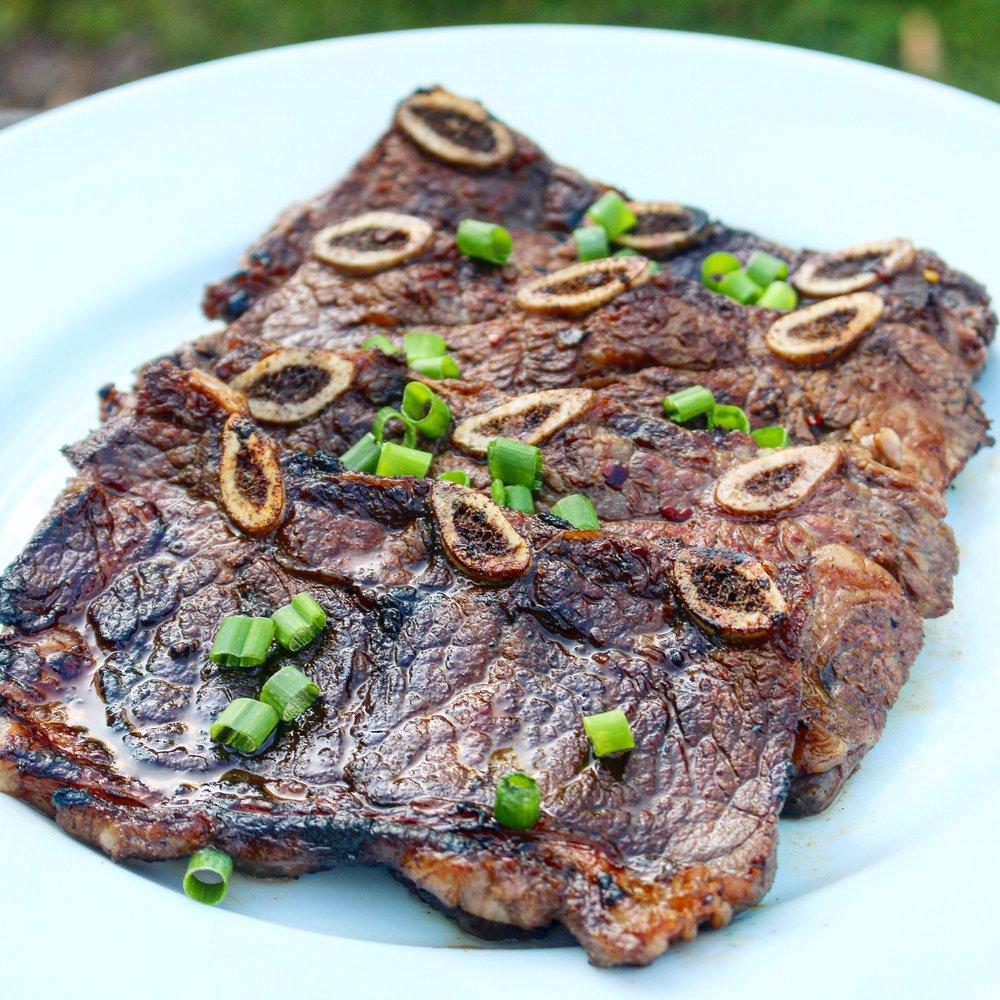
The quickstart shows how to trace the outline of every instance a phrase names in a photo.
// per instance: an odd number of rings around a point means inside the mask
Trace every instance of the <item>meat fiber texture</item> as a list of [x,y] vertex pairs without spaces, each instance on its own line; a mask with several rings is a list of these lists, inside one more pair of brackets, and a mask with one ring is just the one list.
[[[801,369],[777,357],[762,342],[777,313],[731,301],[699,284],[700,263],[710,251],[726,250],[746,259],[757,249],[780,255],[794,268],[810,255],[715,222],[692,245],[668,260],[655,280],[579,318],[533,317],[512,305],[513,292],[524,282],[574,261],[576,250],[568,235],[604,186],[553,164],[528,140],[514,132],[517,153],[501,171],[472,172],[436,161],[394,125],[339,185],[286,215],[248,251],[241,271],[208,291],[206,303],[221,301],[219,288],[248,290],[229,335],[238,339],[251,335],[289,346],[356,347],[375,332],[390,333],[417,326],[444,332],[467,378],[507,393],[615,380],[629,402],[654,411],[665,393],[697,381],[713,389],[720,401],[742,406],[756,424],[781,420],[797,443],[831,438],[865,442],[886,427],[902,440],[895,464],[941,490],[988,439],[988,424],[972,381],[982,368],[997,322],[983,287],[927,250],[918,250],[911,265],[874,286],[886,305],[882,316],[847,356],[830,365]],[[308,252],[311,239],[324,225],[362,212],[387,207],[423,216],[435,225],[438,235],[428,251],[385,273],[359,281],[325,266]],[[472,216],[508,225],[514,235],[515,251],[503,268],[471,260],[457,253],[452,237],[459,220]],[[269,270],[251,266],[261,252],[287,262]]]
[[[824,446],[834,465],[813,492],[788,511],[757,517],[730,514],[713,499],[718,475],[753,456],[757,447],[746,436],[689,431],[665,422],[632,414],[586,390],[582,411],[544,445],[546,476],[558,489],[544,491],[551,497],[581,489],[593,498],[608,529],[681,544],[746,552],[770,563],[795,567],[809,596],[801,608],[809,641],[802,647],[818,654],[800,660],[803,674],[814,679],[817,697],[812,725],[800,727],[799,751],[788,808],[795,813],[814,812],[826,806],[880,735],[886,718],[921,644],[920,614],[941,614],[950,607],[950,586],[957,560],[952,534],[941,519],[942,505],[920,485],[871,461],[864,452]],[[81,469],[99,461],[105,478],[127,482],[137,458],[130,421],[119,418],[68,452]],[[176,368],[161,363],[148,371],[139,397],[143,412],[174,420],[174,414],[200,409],[182,398],[188,386]],[[214,463],[189,444],[166,460],[156,452],[142,456],[142,464],[181,481],[203,483],[202,470]],[[683,491],[684,498],[699,505],[680,524],[649,520],[648,495],[665,504]],[[636,481],[607,487],[607,448],[617,458],[632,449],[628,469],[612,462],[614,470],[632,471]],[[819,609],[832,602],[820,592],[836,589],[841,618],[824,618]],[[843,641],[832,646],[820,640],[820,632],[835,629]],[[472,468],[473,485],[489,486],[488,476]],[[825,787],[822,797],[811,790],[821,775]],[[440,469],[450,466],[447,453],[438,460]],[[470,468],[467,457],[457,466]]]
[[[348,859],[384,864],[452,910],[521,929],[565,923],[599,964],[645,963],[704,923],[717,926],[764,894],[773,874],[777,817],[785,795],[800,701],[794,614],[774,639],[746,646],[722,643],[684,611],[670,580],[676,546],[659,540],[565,530],[543,519],[507,512],[506,518],[531,550],[531,568],[506,587],[477,585],[444,556],[434,495],[462,489],[448,484],[337,473],[325,459],[287,451],[280,459],[287,496],[284,523],[274,535],[257,541],[234,532],[219,505],[218,437],[226,416],[190,377],[165,363],[151,371],[133,406],[71,451],[80,473],[0,584],[0,620],[13,628],[0,642],[0,784],[53,815],[66,830],[118,858],[169,859],[215,843],[252,873],[296,875]],[[325,607],[331,621],[320,642],[252,671],[219,667],[205,659],[219,619],[233,613],[266,614],[306,589]],[[209,723],[233,697],[255,696],[264,678],[283,661],[297,663],[324,691],[319,705],[279,731],[267,750],[248,758],[210,740]],[[534,774],[545,796],[542,820],[529,834],[505,830],[491,816],[495,782],[517,768]],[[594,760],[579,720],[614,704],[631,718],[637,747],[623,761]],[[795,573],[775,572],[792,599]]]

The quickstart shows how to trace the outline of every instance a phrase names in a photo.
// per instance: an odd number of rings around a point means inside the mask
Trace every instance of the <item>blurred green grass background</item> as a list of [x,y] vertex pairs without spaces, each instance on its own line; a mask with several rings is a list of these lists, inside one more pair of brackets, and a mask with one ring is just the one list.
[[996,100],[1000,98],[1000,0],[950,0],[924,4],[893,0],[613,0],[360,0],[57,0],[0,0],[0,106],[29,108],[51,106],[106,87],[158,71],[244,51],[338,35],[452,24],[530,22],[619,24],[680,29],[755,38],[832,52],[931,76]]

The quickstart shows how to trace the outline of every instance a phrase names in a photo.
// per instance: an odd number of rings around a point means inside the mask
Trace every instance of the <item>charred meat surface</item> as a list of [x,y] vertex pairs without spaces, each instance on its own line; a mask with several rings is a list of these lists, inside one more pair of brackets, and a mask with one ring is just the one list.
[[[810,754],[795,752],[803,769],[793,776],[790,809],[802,814],[827,805],[881,733],[886,715],[921,645],[920,614],[943,614],[950,606],[950,586],[956,558],[951,531],[941,522],[942,504],[914,482],[865,459],[864,452],[825,445],[808,450],[809,460],[797,456],[803,448],[759,456],[751,440],[743,435],[691,431],[625,411],[596,393],[576,390],[544,394],[544,414],[571,418],[542,442],[548,481],[544,495],[550,502],[565,492],[582,491],[593,497],[609,531],[654,542],[676,553],[680,547],[746,553],[766,565],[783,566],[796,582],[789,586],[795,622],[805,640],[791,652],[798,659],[807,690],[821,690],[832,671],[849,680],[809,715]],[[188,375],[163,362],[147,374],[134,410],[100,429],[69,453],[82,472],[100,467],[101,475],[126,485],[136,476],[169,476],[205,497],[216,498],[216,425],[226,411],[189,418],[177,429],[174,410],[191,415],[199,410],[197,394],[191,405],[165,408],[160,401],[200,392]],[[774,512],[734,513],[718,504],[719,487],[729,478],[766,496],[763,479],[773,488],[789,486],[780,476],[812,461],[816,480],[795,505]],[[445,553],[470,577],[489,579],[486,567],[495,564],[494,580],[509,579],[526,571],[525,556],[503,539],[506,523],[493,533],[499,546],[479,545],[474,554],[448,541],[454,518],[433,510]],[[822,597],[813,580],[837,590],[830,573],[818,578],[813,566],[819,554],[843,550],[865,569],[841,580],[837,597]],[[664,517],[657,506],[671,501],[692,504],[688,516],[677,524]],[[800,804],[797,790],[817,773],[825,774],[823,797],[814,792]],[[496,421],[510,415],[530,428],[525,407],[512,404],[485,415]],[[453,464],[472,470],[474,483],[488,490],[489,479],[473,458],[464,457]],[[609,486],[605,481],[609,460],[625,461],[626,480]],[[837,602],[854,610],[836,624],[820,610]],[[769,480],[755,467],[784,460]],[[825,647],[818,638],[824,631],[845,640]],[[872,576],[875,586],[848,586],[848,582]],[[480,495],[479,506],[500,513]],[[469,564],[477,558],[484,571]]]
[[[661,517],[663,511],[689,509],[690,531],[716,532],[726,547],[750,552],[766,542],[776,558],[798,560],[815,548],[836,542],[851,545],[887,569],[898,580],[923,616],[939,616],[951,608],[951,581],[957,569],[957,553],[941,499],[918,480],[874,461],[864,449],[835,443],[773,452],[760,450],[749,436],[740,433],[690,429],[633,410],[600,391],[555,390],[513,398],[498,406],[475,413],[493,397],[487,390],[477,396],[469,385],[437,385],[460,418],[453,434],[453,450],[439,460],[438,467],[468,470],[474,484],[487,490],[490,480],[481,459],[481,432],[524,440],[542,448],[545,485],[539,497],[549,505],[565,494],[582,493],[591,499],[600,518],[612,522]],[[753,489],[753,503],[742,507],[737,498]],[[530,419],[532,402],[537,410],[535,422]]]
[[[884,300],[886,321],[917,327],[934,338],[949,352],[960,359],[973,375],[981,371],[986,362],[987,350],[995,335],[998,320],[983,286],[968,276],[946,264],[939,256],[926,249],[917,249],[908,265],[891,273],[877,271],[878,281],[868,286]],[[695,282],[699,280],[702,261],[711,252],[722,251],[732,253],[745,262],[756,250],[770,253],[788,262],[794,276],[806,262],[835,255],[808,250],[794,250],[745,231],[735,230],[718,223],[711,225],[698,247],[666,261],[665,266],[672,274]]]
[[[175,420],[154,411],[150,389],[132,412],[105,425],[116,446],[75,449],[82,472],[0,584],[0,616],[12,629],[0,642],[3,707],[0,770],[4,787],[53,814],[64,828],[116,857],[165,858],[215,842],[252,872],[292,875],[351,858],[386,864],[446,906],[485,920],[529,928],[562,921],[600,964],[644,964],[705,922],[718,927],[764,892],[772,875],[776,820],[785,794],[799,703],[798,669],[777,640],[724,645],[684,610],[673,579],[674,548],[637,538],[563,531],[535,518],[504,512],[511,531],[530,557],[527,568],[501,587],[474,582],[446,553],[445,530],[466,531],[459,518],[446,530],[433,504],[450,485],[339,474],[324,460],[286,453],[280,459],[287,504],[279,530],[259,539],[235,531],[215,500],[216,446],[208,443],[231,416],[222,409]],[[264,752],[246,758],[209,740],[208,724],[231,698],[256,694],[262,671],[226,670],[205,660],[217,622],[232,613],[263,614],[307,588],[331,615],[324,638],[292,657],[325,692],[316,709],[280,730]],[[491,817],[494,785],[511,770],[530,770],[544,790],[543,818],[529,834],[505,830]],[[637,748],[615,767],[591,758],[580,718],[611,706],[623,707],[631,721]],[[202,476],[188,476],[181,458],[198,453]],[[770,582],[777,595],[788,582],[777,572]]]
[[[375,332],[427,326],[444,334],[466,381],[490,385],[500,402],[504,395],[585,385],[603,386],[639,410],[657,414],[664,394],[699,382],[714,390],[719,401],[743,407],[754,424],[782,422],[795,441],[848,440],[867,448],[883,428],[900,438],[894,465],[940,490],[950,483],[977,449],[990,441],[987,421],[969,371],[945,345],[918,324],[898,322],[887,309],[853,334],[841,353],[806,366],[784,359],[768,347],[769,330],[790,317],[738,304],[691,281],[664,274],[580,316],[550,316],[522,311],[513,300],[536,271],[512,264],[480,274],[473,262],[455,260],[455,277],[436,283],[434,275],[410,273],[423,265],[405,266],[370,280],[323,275],[321,280],[337,290],[330,305],[317,305],[311,264],[242,319],[225,336],[231,339],[264,339],[282,346],[336,351],[359,346]],[[564,251],[545,237],[536,237],[524,247],[555,267]],[[219,334],[213,347],[201,347],[201,354],[219,354]],[[856,293],[879,301],[873,292]]]

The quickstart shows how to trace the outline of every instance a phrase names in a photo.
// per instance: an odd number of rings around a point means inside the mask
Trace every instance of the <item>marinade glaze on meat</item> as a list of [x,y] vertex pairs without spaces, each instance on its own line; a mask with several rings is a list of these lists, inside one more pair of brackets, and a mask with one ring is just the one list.
[[[563,921],[599,963],[645,963],[705,921],[717,925],[760,897],[772,877],[777,816],[785,793],[799,703],[794,614],[777,623],[774,636],[743,647],[721,643],[685,610],[671,581],[676,546],[564,529],[500,509],[530,552],[530,567],[506,586],[477,585],[449,559],[440,506],[469,491],[447,484],[338,474],[326,460],[287,452],[280,461],[287,496],[284,523],[272,537],[256,541],[233,533],[218,505],[218,439],[227,412],[187,375],[161,367],[150,375],[134,406],[72,451],[81,473],[3,580],[1,614],[16,630],[0,645],[5,710],[0,771],[4,787],[52,813],[64,827],[117,857],[170,858],[214,842],[257,873],[300,873],[352,858],[385,864],[445,904],[486,920],[527,928]],[[249,758],[226,751],[208,739],[209,722],[231,698],[257,692],[262,672],[218,669],[205,660],[218,619],[237,611],[265,614],[304,588],[331,614],[323,641],[292,658],[324,689],[321,704],[279,733],[267,751]],[[505,831],[491,819],[492,795],[497,779],[514,768],[534,773],[546,798],[543,822],[527,835]],[[625,707],[638,745],[624,762],[593,761],[578,718],[609,705]],[[795,601],[796,575],[775,567],[775,582]]]
[[[439,108],[451,96],[432,90],[404,103],[395,123],[338,187],[289,212],[247,253],[239,272],[207,290],[206,312],[235,321],[146,369],[134,391],[103,396],[104,426],[66,451],[79,472],[0,587],[0,783],[114,857],[173,858],[215,842],[252,873],[297,874],[351,859],[384,865],[444,909],[485,926],[527,929],[563,922],[599,964],[646,963],[703,924],[718,926],[762,895],[772,878],[777,814],[823,809],[875,742],[921,643],[920,617],[947,611],[957,558],[939,493],[983,442],[988,428],[972,384],[996,325],[983,289],[924,250],[903,271],[878,277],[883,313],[845,356],[825,365],[797,368],[768,351],[764,336],[779,314],[740,305],[700,287],[699,262],[711,249],[776,251],[796,268],[812,258],[712,223],[665,259],[660,273],[580,316],[541,315],[524,310],[519,290],[576,259],[568,234],[604,188],[552,163],[529,141],[474,110],[461,128]],[[463,467],[484,487],[483,456],[462,424],[528,439],[537,421],[489,419],[545,389],[565,409],[544,437],[543,508],[570,491],[589,494],[606,530],[570,532],[563,521],[505,511],[454,485],[346,474],[333,459],[366,433],[379,406],[397,405],[408,374],[403,360],[360,348],[374,332],[398,336],[413,326],[443,333],[466,378],[432,385],[453,407],[452,435],[437,444],[436,470]],[[292,657],[323,689],[323,700],[249,758],[210,741],[209,723],[234,696],[255,696],[266,673],[221,669],[206,659],[218,620],[231,613],[267,614],[301,589],[310,591],[331,615],[322,640]],[[220,432],[229,415],[246,411],[245,391],[275,441],[285,504],[274,530],[254,539],[235,529],[220,489]],[[662,419],[661,396],[697,381],[746,410],[754,424],[782,423],[801,446],[759,497],[740,492],[767,456],[746,435],[682,429]],[[310,249],[321,229],[370,211],[405,213],[431,225],[431,239],[398,264],[376,273],[346,273]],[[779,594],[782,606],[764,635],[738,637],[685,601],[680,567],[693,561],[732,598],[748,565]],[[504,830],[491,817],[495,783],[513,769],[533,773],[544,791],[543,820],[528,834]],[[623,761],[592,760],[580,717],[616,705],[629,715],[637,746]],[[512,259],[498,267],[456,253],[453,230],[467,216],[503,223],[515,237]],[[510,559],[456,536],[473,514],[505,523]]]

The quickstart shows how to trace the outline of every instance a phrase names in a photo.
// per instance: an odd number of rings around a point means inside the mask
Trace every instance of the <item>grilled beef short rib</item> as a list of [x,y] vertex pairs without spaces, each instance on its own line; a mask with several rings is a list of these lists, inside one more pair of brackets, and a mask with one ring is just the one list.
[[[530,555],[530,566],[502,586],[477,583],[453,559],[463,519],[442,513],[473,493],[455,485],[339,474],[325,458],[284,452],[285,515],[278,533],[260,540],[234,533],[218,503],[218,438],[230,412],[196,380],[176,372],[170,397],[147,385],[131,410],[107,423],[96,440],[73,451],[82,471],[0,584],[0,616],[12,630],[0,640],[0,675],[5,717],[0,734],[0,782],[54,816],[65,829],[119,858],[167,859],[215,842],[254,873],[296,874],[350,859],[387,865],[444,905],[483,919],[528,928],[562,921],[600,964],[645,963],[704,922],[718,926],[762,895],[771,879],[777,818],[787,787],[799,702],[798,665],[783,650],[796,639],[796,614],[775,622],[775,634],[746,645],[723,643],[686,610],[673,581],[678,545],[605,533],[577,533],[482,502],[509,525]],[[314,594],[331,616],[322,641],[255,672],[220,668],[205,659],[217,622],[228,613],[266,614],[303,588]],[[210,741],[208,724],[232,697],[255,695],[266,674],[284,660],[298,663],[325,692],[316,708],[279,731],[267,751],[247,758]],[[527,835],[504,830],[492,819],[493,788],[511,770],[529,770],[541,783],[545,805],[541,823]],[[580,716],[620,705],[630,718],[638,747],[623,760],[592,760]],[[774,583],[794,602],[802,584],[795,572],[773,567]],[[161,404],[185,387],[190,396],[179,410]],[[709,551],[708,561],[746,558]]]
[[[542,454],[557,458],[564,475],[590,476],[565,490],[588,488],[605,468],[582,439],[597,426],[602,436],[632,428],[642,454],[635,466],[657,473],[661,489],[685,489],[699,510],[681,524],[648,519],[649,511],[638,505],[622,523],[606,523],[610,530],[674,549],[683,546],[750,552],[764,564],[784,566],[796,575],[803,652],[798,655],[807,690],[815,696],[802,715],[788,809],[800,814],[825,808],[880,735],[886,718],[922,642],[918,606],[939,614],[946,609],[955,551],[949,530],[939,521],[939,504],[914,485],[855,457],[833,454],[828,471],[800,503],[777,514],[752,518],[727,513],[712,499],[719,476],[754,453],[753,443],[737,434],[713,451],[714,434],[692,432],[628,413],[585,391],[583,409],[547,444]],[[133,410],[110,422],[68,452],[82,472],[97,470],[103,479],[128,487],[137,478],[168,478],[217,501],[218,433],[204,421],[220,404],[187,375],[166,362],[147,370]],[[836,604],[844,611],[835,628],[842,641],[832,646],[821,635],[834,629],[823,609]],[[874,560],[880,560],[905,583],[907,592]],[[886,545],[886,536],[899,535],[899,550]]]
[[[827,805],[876,739],[921,642],[919,615],[946,611],[956,556],[938,495],[989,436],[973,382],[997,325],[982,288],[925,250],[874,285],[883,314],[842,356],[800,368],[772,354],[764,338],[778,314],[736,304],[699,285],[700,262],[710,250],[774,252],[797,267],[810,256],[713,223],[663,261],[661,273],[581,316],[526,312],[524,286],[576,259],[568,234],[604,188],[550,162],[530,141],[473,110],[467,152],[454,159],[455,122],[432,109],[455,98],[435,90],[408,102],[423,124],[398,120],[339,186],[286,213],[246,255],[238,272],[206,291],[205,311],[233,322],[146,369],[135,392],[102,392],[103,428],[66,451],[79,473],[0,587],[0,783],[114,857],[171,858],[217,842],[251,872],[294,875],[348,859],[383,864],[444,909],[485,926],[567,925],[598,964],[645,963],[704,923],[717,926],[760,897],[771,880],[777,812],[812,813]],[[413,326],[441,331],[466,374],[463,383],[431,383],[464,419],[541,390],[570,390],[586,403],[545,437],[545,506],[567,491],[591,494],[607,530],[575,533],[558,520],[499,510],[483,494],[440,483],[349,475],[332,459],[366,432],[378,407],[397,404],[407,374],[403,360],[361,348],[374,333],[399,336]],[[323,700],[252,758],[230,753],[208,738],[208,724],[232,697],[255,694],[267,672],[222,670],[206,661],[215,625],[228,613],[266,614],[299,590],[310,590],[331,614],[323,640],[292,657],[324,688]],[[697,381],[746,410],[754,424],[782,423],[814,466],[834,456],[819,482],[797,496],[788,471],[767,472],[783,499],[779,510],[740,509],[757,487],[733,479],[765,457],[744,435],[682,430],[662,420],[662,395]],[[373,210],[409,213],[431,224],[434,236],[396,267],[358,277],[311,253],[313,237],[329,225]],[[219,478],[226,450],[254,441],[258,461],[272,461],[271,521],[241,520]],[[496,780],[517,768],[536,774],[546,798],[542,821],[527,835],[501,829],[490,812]],[[579,717],[615,704],[627,709],[638,746],[626,759],[593,761]],[[492,219],[512,229],[516,251],[502,268],[459,255],[451,234],[463,217]],[[777,603],[741,631],[689,591],[694,580],[735,601],[766,581]],[[437,468],[466,467],[480,486],[482,453],[465,445],[456,437],[435,444]],[[483,524],[506,527],[489,543]]]
[[[443,332],[466,373],[463,382],[438,384],[457,415],[511,401],[512,393],[585,385],[601,387],[600,404],[586,421],[566,427],[544,448],[550,500],[575,488],[592,496],[603,519],[619,520],[681,513],[680,536],[702,540],[713,537],[762,555],[804,562],[824,544],[846,544],[890,571],[922,614],[947,611],[956,559],[941,503],[913,480],[941,489],[986,438],[986,425],[968,372],[995,323],[976,285],[923,254],[912,267],[879,283],[887,306],[884,315],[843,360],[804,370],[776,359],[763,342],[775,314],[739,305],[700,286],[695,265],[707,245],[747,256],[758,248],[781,254],[796,267],[807,256],[713,224],[696,245],[665,261],[663,275],[580,318],[531,315],[517,306],[516,291],[539,273],[563,267],[573,259],[564,224],[521,215],[510,223],[537,227],[515,230],[515,254],[501,269],[459,255],[445,227],[425,253],[381,274],[361,278],[336,270],[304,250],[299,266],[225,331],[179,351],[174,360],[237,382],[265,357],[305,349],[349,354],[377,332],[397,333],[415,325]],[[663,394],[695,380],[711,386],[720,401],[744,406],[755,423],[781,422],[799,442],[837,442],[838,468],[815,497],[778,517],[750,518],[719,508],[710,489],[724,470],[753,457],[752,445],[739,435],[690,435],[655,417]],[[909,625],[894,634],[880,680],[862,700],[847,698],[864,738],[840,744],[828,740],[832,756],[811,758],[813,769],[828,772],[827,792],[794,809],[808,812],[827,803],[879,731],[920,642],[911,615],[891,614]],[[342,450],[352,437],[324,425],[341,422],[336,405],[324,419],[270,430],[293,448]],[[391,203],[346,194],[344,185],[317,201],[344,214],[385,207],[417,211],[404,171]],[[943,286],[919,308],[913,282]],[[439,457],[438,468],[469,466],[461,452]],[[479,198],[490,185],[488,170],[471,187]],[[325,207],[308,235],[337,215]],[[399,361],[383,359],[381,364],[398,375]],[[476,486],[487,485],[482,473],[472,470]],[[427,155],[416,147],[410,154],[423,164]],[[351,422],[355,441],[364,422]],[[410,138],[395,128],[403,149]]]
[[441,268],[417,261],[373,278],[349,278],[312,261],[226,331],[200,344],[183,363],[214,362],[234,347],[266,341],[278,346],[334,350],[357,349],[376,333],[396,335],[415,326],[444,334],[466,380],[493,388],[497,399],[529,391],[585,385],[605,387],[644,412],[657,413],[664,393],[699,382],[714,390],[720,402],[742,406],[755,424],[781,422],[797,443],[845,439],[869,448],[883,427],[900,439],[895,465],[942,490],[981,446],[989,442],[988,425],[969,370],[926,326],[932,319],[898,322],[903,311],[889,308],[842,359],[803,369],[775,356],[763,340],[778,314],[734,302],[693,282],[667,272],[581,317],[540,316],[522,311],[512,301],[516,289],[539,272],[565,265],[567,249],[543,233],[519,240],[510,264],[489,270],[458,255],[454,248],[441,247]]
[[[617,378],[647,369],[660,386],[701,382],[717,389],[723,402],[743,406],[755,421],[783,420],[796,442],[848,438],[867,446],[886,427],[901,439],[900,466],[942,489],[988,438],[986,420],[971,380],[982,367],[997,321],[982,287],[925,250],[899,273],[884,276],[873,289],[885,303],[883,315],[852,352],[835,364],[803,371],[776,357],[763,345],[763,335],[778,314],[733,302],[700,286],[700,263],[711,250],[725,249],[745,259],[758,248],[779,254],[796,267],[810,255],[716,223],[705,228],[695,242],[665,262],[663,273],[641,289],[628,293],[582,319],[540,319],[508,306],[514,286],[571,262],[575,250],[567,235],[601,188],[535,154],[530,181],[522,176],[522,195],[512,200],[510,184],[522,161],[515,155],[504,168],[470,172],[431,157],[395,124],[344,182],[286,218],[256,248],[274,241],[295,247],[294,265],[270,273],[253,297],[256,304],[233,327],[237,335],[249,333],[282,343],[334,348],[358,346],[373,333],[433,324],[446,334],[469,378],[513,393]],[[309,241],[322,226],[376,207],[421,213],[440,230],[432,249],[397,270],[360,282],[321,265],[308,252]],[[515,227],[515,255],[501,270],[460,257],[449,240],[458,220],[472,215]],[[251,251],[241,281],[255,283]],[[207,302],[217,301],[222,292],[210,290]],[[651,401],[626,386],[634,400]]]

